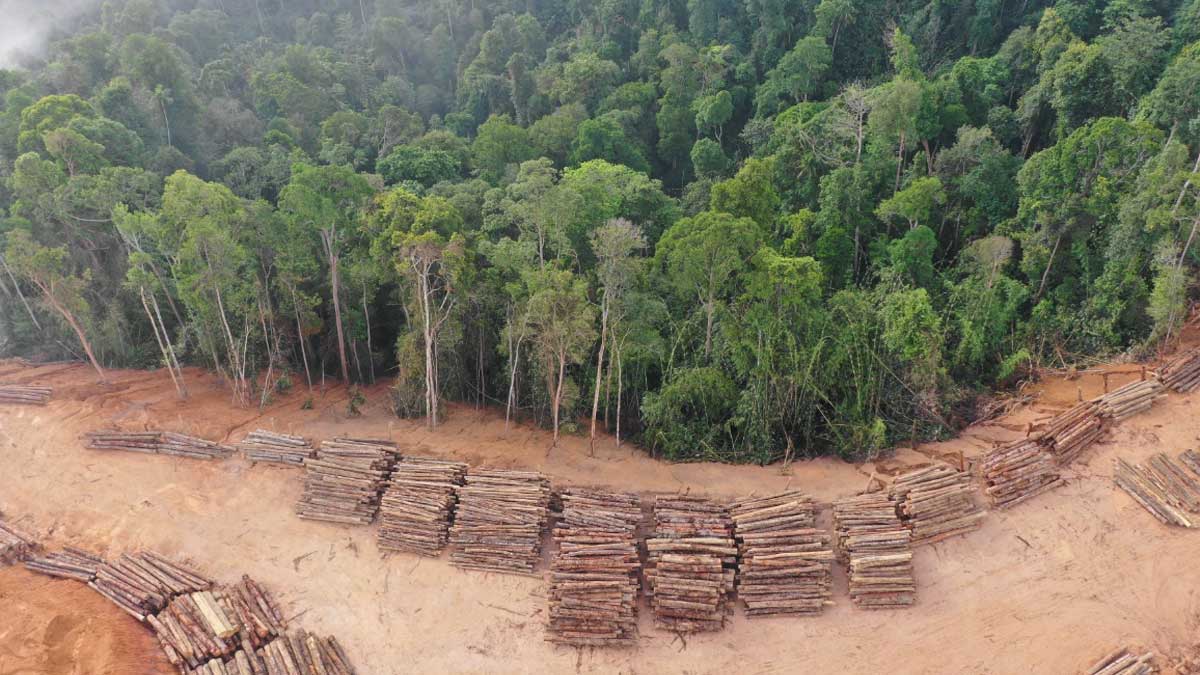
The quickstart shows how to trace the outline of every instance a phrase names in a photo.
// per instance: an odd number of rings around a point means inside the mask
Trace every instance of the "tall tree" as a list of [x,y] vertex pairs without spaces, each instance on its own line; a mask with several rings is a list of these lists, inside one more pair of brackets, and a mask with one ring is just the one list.
[[64,321],[75,334],[101,382],[107,382],[106,374],[97,359],[83,327],[91,308],[82,293],[90,281],[90,271],[86,269],[82,275],[75,275],[68,271],[66,265],[68,257],[65,247],[48,248],[35,241],[25,230],[15,230],[8,233],[5,258],[15,274],[29,282],[40,291],[43,299]]
[[595,338],[595,311],[588,301],[586,281],[567,270],[545,269],[528,272],[526,282],[530,291],[527,320],[544,370],[552,411],[553,445],[557,445],[561,431],[560,414],[564,399],[567,368],[583,361],[587,357],[589,349]]
[[340,261],[354,242],[355,228],[362,207],[373,191],[366,179],[346,166],[316,166],[298,164],[293,167],[291,180],[280,194],[279,209],[296,236],[318,235],[327,267],[342,380],[348,384],[350,380],[342,315],[341,280]]
[[[623,219],[612,219],[592,234],[592,249],[597,259],[596,274],[600,289],[600,343],[597,357],[591,416],[590,447],[594,450],[603,371],[610,333],[617,331],[626,314],[625,296],[637,273],[641,260],[634,256],[647,245],[640,229],[630,221]],[[612,357],[609,357],[608,369],[612,369]]]

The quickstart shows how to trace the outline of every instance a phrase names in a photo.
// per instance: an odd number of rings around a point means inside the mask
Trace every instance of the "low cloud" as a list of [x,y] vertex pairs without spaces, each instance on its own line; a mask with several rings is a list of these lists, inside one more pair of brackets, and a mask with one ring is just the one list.
[[53,37],[56,30],[64,27],[77,17],[96,6],[96,0],[0,0],[0,67],[8,68],[27,64],[41,55],[48,40]]

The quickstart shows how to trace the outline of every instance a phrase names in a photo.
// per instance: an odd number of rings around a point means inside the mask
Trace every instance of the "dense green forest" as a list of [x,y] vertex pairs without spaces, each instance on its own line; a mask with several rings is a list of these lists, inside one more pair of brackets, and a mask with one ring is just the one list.
[[90,359],[101,378],[110,366],[161,367],[186,396],[185,364],[217,371],[241,406],[263,405],[278,391],[330,382],[389,382],[396,414],[438,422],[450,400],[497,406],[511,417],[570,433],[616,432],[667,458],[762,462],[825,453],[861,458],[905,438],[944,435],[969,417],[979,393],[1015,383],[1037,365],[1168,344],[1188,313],[1200,243],[1200,0],[217,0],[108,0],[61,26],[39,53],[0,73],[0,355]]

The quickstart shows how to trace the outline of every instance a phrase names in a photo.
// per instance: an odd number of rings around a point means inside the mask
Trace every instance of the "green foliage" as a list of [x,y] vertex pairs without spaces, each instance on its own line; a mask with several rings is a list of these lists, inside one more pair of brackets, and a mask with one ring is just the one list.
[[514,124],[505,116],[493,116],[480,126],[476,137],[471,147],[471,165],[478,176],[494,184],[500,181],[509,167],[534,158],[535,150],[526,129]]
[[935,176],[916,180],[893,196],[881,202],[875,212],[881,219],[886,221],[896,218],[904,219],[910,230],[915,229],[924,222],[929,222],[933,217],[935,209],[946,202],[946,193],[940,180]]
[[728,459],[729,433],[727,425],[736,405],[737,395],[736,384],[715,368],[701,367],[678,372],[658,391],[647,395],[642,405],[642,414],[646,427],[645,437],[651,450],[672,461],[695,461]]
[[258,371],[366,382],[390,372],[395,411],[437,424],[442,400],[508,401],[507,413],[568,432],[600,391],[596,416],[667,458],[762,462],[821,453],[870,458],[899,440],[945,434],[944,412],[987,386],[1010,386],[1043,360],[1140,348],[1177,338],[1199,260],[1200,1],[910,3],[674,0],[562,3],[387,2],[266,5],[134,0],[80,16],[25,69],[0,70],[0,327],[0,353],[60,358],[92,344],[98,362],[138,366],[169,361],[164,336],[183,364],[217,370],[246,404]]
[[713,186],[710,206],[713,210],[751,219],[765,232],[771,232],[778,217],[781,204],[781,199],[774,185],[774,162],[753,157],[741,167],[734,177]]
[[377,170],[389,184],[411,181],[427,187],[442,181],[448,181],[459,177],[459,164],[453,156],[444,151],[427,149],[406,145],[395,148],[384,158],[377,163]]

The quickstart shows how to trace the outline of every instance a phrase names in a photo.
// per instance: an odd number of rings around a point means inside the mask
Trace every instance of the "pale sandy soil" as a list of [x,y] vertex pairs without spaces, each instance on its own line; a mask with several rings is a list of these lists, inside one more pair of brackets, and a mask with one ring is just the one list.
[[[291,513],[303,481],[299,469],[249,464],[241,459],[213,462],[84,450],[77,436],[90,428],[163,428],[234,441],[257,426],[313,436],[390,436],[410,453],[454,457],[479,465],[541,469],[559,484],[589,484],[645,493],[685,490],[728,499],[796,487],[825,501],[863,489],[874,474],[888,475],[937,457],[977,456],[998,440],[1009,440],[1083,395],[1100,394],[1103,382],[1095,375],[1049,381],[1038,401],[995,422],[970,428],[957,440],[900,451],[883,462],[853,465],[830,459],[797,463],[790,468],[661,463],[606,439],[589,458],[586,439],[568,438],[551,452],[547,433],[524,427],[505,431],[502,416],[457,405],[436,433],[387,413],[384,389],[372,390],[364,417],[346,419],[343,390],[316,395],[314,410],[300,409],[307,392],[293,392],[261,412],[234,408],[212,378],[189,370],[192,399],[178,402],[164,373],[114,372],[112,385],[100,387],[84,366],[29,367],[0,361],[0,381],[38,381],[55,386],[55,399],[45,408],[0,407],[0,511],[47,541],[80,545],[108,553],[144,546],[187,558],[219,579],[230,581],[247,572],[276,592],[305,628],[338,636],[363,673],[943,673],[1073,673],[1120,644],[1129,643],[1177,656],[1200,640],[1200,532],[1166,528],[1111,485],[1111,459],[1200,447],[1200,397],[1172,396],[1149,413],[1127,422],[1068,471],[1068,485],[1009,511],[990,513],[981,531],[917,550],[918,604],[907,611],[865,612],[850,606],[841,572],[835,579],[835,606],[820,617],[748,620],[739,613],[721,633],[681,638],[655,629],[643,611],[641,642],[632,650],[558,648],[543,642],[546,584],[542,579],[460,571],[445,561],[378,553],[372,527],[351,528],[302,521]],[[59,588],[29,583],[23,570],[0,570],[0,674],[137,672],[116,665],[65,670],[36,649],[61,649],[49,624],[70,620],[138,628],[115,610],[73,600],[54,606]],[[87,658],[126,653],[129,637],[98,640]],[[13,613],[9,603],[42,608]],[[1113,376],[1112,387],[1137,376]]]

